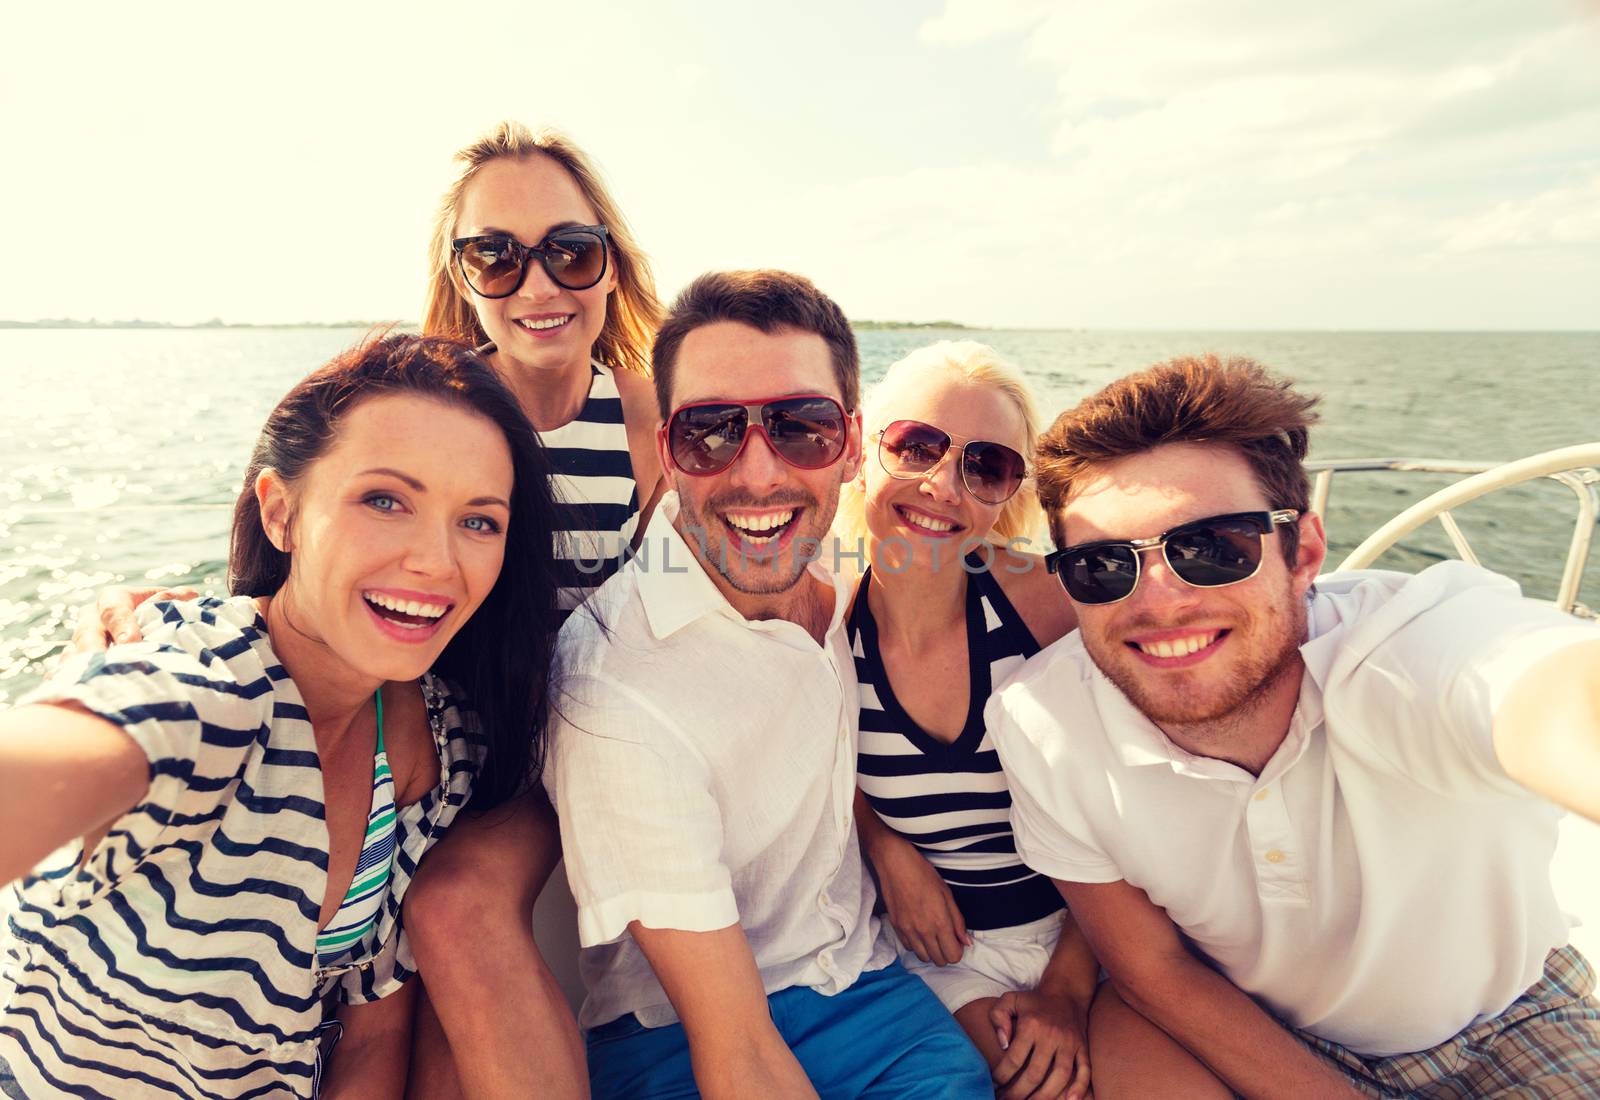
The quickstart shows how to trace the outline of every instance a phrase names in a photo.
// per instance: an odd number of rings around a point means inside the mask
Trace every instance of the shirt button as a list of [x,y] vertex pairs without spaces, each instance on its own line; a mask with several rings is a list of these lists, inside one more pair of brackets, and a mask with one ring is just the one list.
[[1287,857],[1286,853],[1277,849],[1272,849],[1265,853],[1264,858],[1268,863],[1277,864],[1283,862]]
[[1270,792],[1270,788],[1262,788],[1254,794],[1254,799],[1259,802],[1268,799]]

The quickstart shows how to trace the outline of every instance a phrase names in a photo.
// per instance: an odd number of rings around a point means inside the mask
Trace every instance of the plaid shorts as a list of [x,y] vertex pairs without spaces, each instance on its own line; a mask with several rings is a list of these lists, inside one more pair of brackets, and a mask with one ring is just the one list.
[[1570,945],[1549,953],[1542,978],[1498,1016],[1471,1027],[1430,1050],[1384,1057],[1366,1057],[1302,1031],[1297,1033],[1311,1048],[1338,1065],[1356,1087],[1368,1095],[1381,1098],[1411,1097],[1426,1100],[1480,1100],[1491,1097],[1515,1097],[1519,1100],[1600,1100],[1600,1003],[1594,998],[1597,977],[1584,957]]

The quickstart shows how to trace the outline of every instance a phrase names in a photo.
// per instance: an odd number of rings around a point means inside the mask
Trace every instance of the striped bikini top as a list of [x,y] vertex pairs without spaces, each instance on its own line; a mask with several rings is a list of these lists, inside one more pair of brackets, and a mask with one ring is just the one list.
[[377,717],[377,735],[371,804],[362,849],[348,890],[338,909],[317,936],[316,949],[319,964],[327,966],[339,961],[362,942],[376,925],[388,893],[394,852],[397,814],[394,781],[385,750],[383,732],[383,713],[380,690],[374,695]]
[[572,422],[539,434],[553,470],[552,484],[556,495],[558,606],[564,616],[619,569],[639,521],[640,504],[621,401],[610,367],[592,361],[591,389],[584,405]]
[[944,742],[921,729],[897,699],[881,659],[877,627],[869,606],[870,566],[862,578],[848,628],[859,683],[860,711],[858,785],[881,820],[918,847],[947,883],[969,929],[1006,928],[1039,919],[1064,907],[1050,879],[1034,872],[1019,861],[1009,818],[1011,797],[982,714],[991,691],[1040,647],[983,560],[973,553],[964,558],[968,579],[965,607],[970,694],[963,730],[952,744]]

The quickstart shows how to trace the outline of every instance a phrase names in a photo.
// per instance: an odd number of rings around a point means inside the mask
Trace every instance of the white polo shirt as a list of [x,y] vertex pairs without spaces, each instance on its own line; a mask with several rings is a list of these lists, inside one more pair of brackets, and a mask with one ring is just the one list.
[[1567,943],[1569,926],[1548,881],[1560,812],[1508,779],[1493,754],[1490,721],[1504,692],[1533,660],[1565,645],[1600,638],[1600,629],[1521,597],[1514,582],[1452,561],[1413,575],[1373,571],[1328,575],[1310,598],[1302,691],[1287,737],[1258,778],[1232,764],[1190,754],[1173,744],[1098,671],[1075,632],[1035,657],[993,697],[985,714],[1011,787],[1017,848],[1026,864],[1061,881],[1127,882],[1145,891],[1235,984],[1291,1024],[1370,1056],[1423,1050],[1502,1010],[1539,979],[1547,953]]
[[895,954],[872,914],[875,891],[863,868],[853,820],[857,684],[843,624],[850,593],[817,563],[809,567],[834,593],[834,613],[823,646],[792,621],[748,621],[727,602],[670,523],[679,509],[671,492],[657,506],[640,553],[569,618],[559,638],[560,684],[544,781],[559,814],[567,874],[579,908],[580,968],[588,991],[579,1022],[587,1029],[633,1011],[649,1027],[678,1019],[627,926],[634,919],[652,927],[706,932],[741,923],[768,994],[799,984],[830,995],[850,987],[862,971],[889,965]]

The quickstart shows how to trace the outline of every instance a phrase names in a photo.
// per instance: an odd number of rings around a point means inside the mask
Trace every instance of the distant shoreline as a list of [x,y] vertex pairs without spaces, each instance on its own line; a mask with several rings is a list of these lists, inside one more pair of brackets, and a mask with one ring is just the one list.
[[[248,329],[280,330],[289,329],[367,329],[391,327],[406,331],[417,331],[417,323],[391,320],[381,321],[287,322],[247,323],[225,322],[219,319],[189,324],[134,319],[105,321],[60,318],[31,321],[0,320],[0,330],[35,329],[191,330],[225,330]],[[853,328],[864,330],[913,330],[932,329],[973,330],[974,326],[947,320],[925,321],[896,321],[863,320],[851,322]]]
[[[977,325],[947,320],[923,321],[890,321],[867,319],[850,322],[857,331],[919,331],[1067,333],[1216,334],[1415,335],[1588,335],[1600,333],[1596,328],[1506,329],[1371,328],[1355,326],[1297,328],[1230,326],[1195,328],[1174,328],[1167,326],[1136,328],[1093,325],[1075,325],[1048,327]],[[351,329],[356,330],[392,329],[402,332],[418,332],[420,325],[411,321],[267,322],[226,322],[216,319],[199,323],[183,324],[163,321],[125,320],[104,321],[63,318],[28,321],[0,320],[0,331],[43,330],[143,330],[166,331],[250,330],[270,331]]]
[[223,329],[326,329],[394,327],[414,330],[417,326],[411,322],[389,321],[285,322],[247,323],[224,322],[218,319],[198,323],[186,324],[160,321],[130,320],[101,321],[96,319],[84,320],[62,318],[31,321],[0,320],[0,330],[31,329],[111,329],[200,330]]

